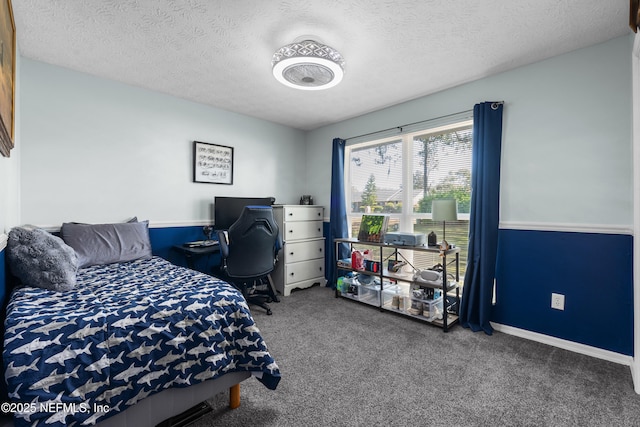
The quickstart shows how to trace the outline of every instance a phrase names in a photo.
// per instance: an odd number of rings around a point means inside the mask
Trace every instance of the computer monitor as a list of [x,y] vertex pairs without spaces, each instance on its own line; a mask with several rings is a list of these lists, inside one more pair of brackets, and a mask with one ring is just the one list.
[[231,225],[239,218],[245,206],[254,205],[271,206],[275,201],[275,197],[265,197],[261,198],[249,197],[230,197],[216,196],[214,199],[214,230],[228,230]]

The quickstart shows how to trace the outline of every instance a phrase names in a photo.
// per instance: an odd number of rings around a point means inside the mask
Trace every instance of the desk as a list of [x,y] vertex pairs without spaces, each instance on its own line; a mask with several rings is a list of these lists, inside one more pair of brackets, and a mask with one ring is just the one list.
[[207,246],[189,246],[185,244],[179,245],[174,245],[173,248],[183,254],[187,262],[187,266],[191,269],[195,269],[195,259],[207,255],[211,255],[220,252],[220,245],[216,241],[216,244]]

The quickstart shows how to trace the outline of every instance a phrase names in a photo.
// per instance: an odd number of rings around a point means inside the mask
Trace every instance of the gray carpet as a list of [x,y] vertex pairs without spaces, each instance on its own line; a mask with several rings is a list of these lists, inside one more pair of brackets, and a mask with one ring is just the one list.
[[228,394],[220,394],[210,401],[215,410],[194,423],[194,427],[225,426],[364,426],[381,425],[404,426],[640,426],[640,396],[634,393],[629,367],[597,359],[497,332],[490,336],[454,326],[447,335],[437,327],[334,296],[330,289],[317,287],[295,291],[279,303],[272,304],[274,315],[268,316],[259,308],[253,309],[255,320],[282,372],[282,379],[276,391],[270,391],[253,377],[243,382],[241,407],[235,410],[228,410]]

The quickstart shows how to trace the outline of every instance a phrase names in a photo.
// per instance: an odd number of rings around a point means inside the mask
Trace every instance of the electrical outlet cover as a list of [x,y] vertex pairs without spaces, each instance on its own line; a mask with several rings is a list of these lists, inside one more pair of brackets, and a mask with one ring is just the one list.
[[551,307],[555,309],[562,310],[564,310],[565,298],[564,294],[560,294],[552,293],[551,300]]

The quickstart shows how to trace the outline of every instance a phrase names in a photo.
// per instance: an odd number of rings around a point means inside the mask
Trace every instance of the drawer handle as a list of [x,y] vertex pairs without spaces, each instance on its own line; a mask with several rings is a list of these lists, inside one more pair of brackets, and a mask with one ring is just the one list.
[[293,233],[293,230],[289,230],[289,233]]
[[321,214],[322,213],[318,212],[318,216],[321,216]]
[[322,231],[321,230],[321,228],[318,228],[318,232]]
[[321,252],[324,250],[321,248],[319,248],[319,251]]
[[294,254],[294,252],[290,252],[290,255],[293,256]]
[[290,276],[294,276],[294,275],[293,271],[291,274],[290,272]]
[[321,267],[319,267],[319,271],[322,271],[324,269]]
[[287,216],[293,216],[293,213],[291,212],[287,214],[289,215]]

